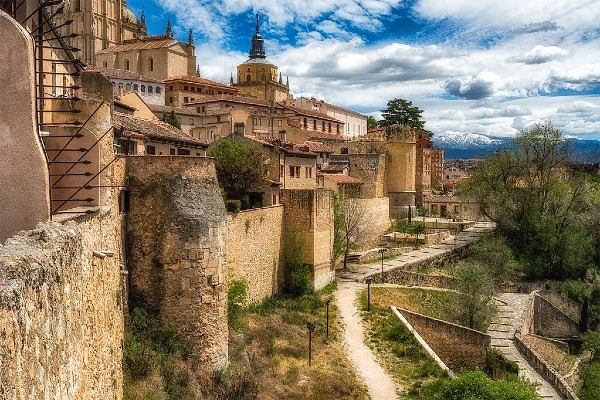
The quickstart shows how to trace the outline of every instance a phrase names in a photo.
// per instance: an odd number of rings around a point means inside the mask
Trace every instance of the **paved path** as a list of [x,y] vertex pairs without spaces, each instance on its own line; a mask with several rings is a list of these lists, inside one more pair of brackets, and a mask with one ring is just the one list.
[[344,325],[344,336],[350,360],[358,374],[366,385],[371,399],[376,400],[397,400],[397,387],[393,380],[379,364],[371,350],[364,342],[365,336],[361,317],[355,303],[358,292],[362,285],[355,282],[343,282],[338,285],[336,293],[336,299]]
[[487,333],[492,337],[491,346],[497,349],[508,359],[517,363],[519,367],[520,375],[539,385],[537,391],[542,399],[554,399],[561,400],[560,396],[552,386],[537,373],[518,351],[512,340],[515,334],[516,329],[521,326],[523,313],[529,304],[530,294],[503,293],[497,297],[504,303],[499,305],[499,309],[497,314],[489,328]]

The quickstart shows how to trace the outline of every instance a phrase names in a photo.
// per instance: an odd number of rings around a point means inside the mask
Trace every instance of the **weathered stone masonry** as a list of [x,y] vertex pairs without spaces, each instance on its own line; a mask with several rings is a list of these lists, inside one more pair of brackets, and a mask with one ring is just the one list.
[[176,328],[206,366],[217,368],[225,366],[228,361],[228,342],[226,280],[224,268],[227,224],[224,204],[220,193],[213,162],[210,158],[171,156],[145,156],[141,157],[130,157],[128,173],[136,187],[132,190],[128,229],[128,251],[132,288],[143,293],[151,305],[159,310],[162,319]]

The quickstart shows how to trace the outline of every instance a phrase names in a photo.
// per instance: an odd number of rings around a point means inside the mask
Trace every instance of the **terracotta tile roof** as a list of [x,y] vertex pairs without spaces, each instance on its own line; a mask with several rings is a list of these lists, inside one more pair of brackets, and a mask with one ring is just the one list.
[[312,132],[310,131],[306,131],[307,135],[311,138],[310,139],[316,138],[315,139],[327,140],[336,141],[347,141],[347,140],[344,136],[336,134],[322,132],[316,131]]
[[115,125],[122,127],[127,131],[144,135],[150,139],[155,139],[183,143],[201,147],[208,147],[205,143],[189,135],[167,123],[156,120],[150,120],[121,113],[115,111],[114,115],[115,119]]
[[135,72],[121,69],[111,68],[107,68],[94,66],[90,66],[85,70],[90,71],[96,71],[100,73],[108,78],[119,79],[132,80],[136,80],[154,83],[161,83],[159,80],[149,77],[140,74]]
[[218,109],[207,112],[202,113],[198,113],[195,108],[191,107],[175,107],[171,106],[159,105],[148,104],[148,107],[155,113],[169,113],[174,110],[176,115],[182,115],[204,117],[204,116],[227,115],[231,113],[231,108],[227,108],[223,107]]
[[324,167],[322,167],[321,171],[324,173],[342,173],[346,167],[342,165],[335,165],[329,164],[328,166]]
[[288,109],[300,115],[313,117],[334,122],[343,124],[345,123],[332,117],[328,115],[317,111],[309,110],[303,108],[292,106],[286,103],[277,103],[286,109]]
[[165,38],[161,37],[157,40],[148,40],[148,38],[125,43],[120,45],[111,46],[98,52],[98,54],[103,54],[121,52],[139,50],[151,49],[166,48],[179,42],[175,39],[171,38]]
[[317,100],[313,98],[312,98],[300,97],[302,98],[295,99],[296,104],[299,100],[301,102],[305,102],[309,103],[310,102],[332,108],[344,112],[344,113],[353,114],[359,117],[362,117],[367,118],[367,116],[360,113],[356,111],[349,109],[323,101],[324,100]]
[[[193,102],[187,103],[188,107],[190,105],[212,103],[221,101],[225,101],[234,103],[256,105],[266,107],[270,107],[272,102],[256,98],[240,96],[220,95],[215,96],[207,96],[198,99]],[[274,108],[283,108],[277,102]]]
[[324,180],[325,179],[326,179],[330,180],[339,184],[361,184],[365,183],[361,180],[342,174],[331,174],[323,173]]
[[165,83],[169,83],[177,81],[182,81],[200,84],[205,85],[216,86],[224,88],[229,90],[238,91],[238,89],[232,86],[222,83],[204,78],[198,76],[182,75],[178,75],[176,76],[168,77],[161,82]]
[[311,152],[320,153],[334,153],[334,150],[330,147],[320,142],[309,141],[305,141],[305,142],[299,145],[300,146],[304,146],[308,147]]

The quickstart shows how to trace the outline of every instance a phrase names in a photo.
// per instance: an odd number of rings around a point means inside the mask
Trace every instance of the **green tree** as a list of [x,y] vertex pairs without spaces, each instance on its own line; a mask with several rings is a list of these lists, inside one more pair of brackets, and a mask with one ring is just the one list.
[[266,171],[265,156],[261,148],[257,145],[237,136],[232,136],[224,140],[215,143],[207,152],[208,155],[215,158],[216,169],[218,181],[224,192],[227,199],[241,199],[253,189],[263,184]]
[[581,214],[590,208],[586,199],[590,187],[585,177],[571,173],[567,164],[571,156],[571,151],[561,132],[548,121],[521,132],[515,139],[513,150],[504,149],[490,156],[474,171],[469,179],[462,182],[458,189],[458,194],[478,204],[481,212],[495,222],[499,231],[506,238],[517,257],[524,261],[525,271],[530,278],[553,278],[582,277],[591,261],[592,249],[591,240],[581,220]]
[[309,266],[303,262],[303,255],[307,240],[305,234],[301,231],[297,225],[292,223],[285,227],[285,240],[282,253],[282,258],[284,266],[284,292],[295,297],[299,297],[310,291],[311,271]]
[[457,268],[456,276],[458,279],[458,289],[462,294],[457,305],[459,315],[464,324],[472,329],[477,329],[483,331],[487,330],[487,325],[493,314],[494,310],[492,302],[493,288],[492,280],[484,268],[474,263],[463,263]]
[[181,124],[178,119],[176,115],[174,110],[170,111],[172,112],[164,113],[161,119],[161,121],[165,122],[179,129],[181,129]]
[[378,127],[378,123],[376,119],[372,116],[368,116],[367,123],[367,128],[369,129],[373,129]]
[[590,362],[596,361],[600,361],[600,333],[592,331],[588,331],[585,336],[584,342],[582,348],[586,350],[590,351]]
[[387,107],[385,110],[381,110],[383,119],[379,123],[380,128],[392,125],[398,125],[405,126],[416,129],[423,130],[424,128],[425,121],[422,120],[422,111],[419,107],[413,106],[412,102],[404,99],[395,98],[387,102]]

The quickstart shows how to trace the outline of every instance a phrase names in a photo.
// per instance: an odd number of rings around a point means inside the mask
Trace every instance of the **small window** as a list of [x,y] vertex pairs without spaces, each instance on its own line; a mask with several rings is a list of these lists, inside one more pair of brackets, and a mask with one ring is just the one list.
[[119,211],[122,213],[129,213],[130,211],[130,192],[127,190],[121,190],[119,193]]
[[173,97],[171,97],[173,96],[169,97],[169,103],[172,104],[173,104]]
[[106,69],[108,66],[108,65],[107,61],[104,61],[103,65]]
[[128,59],[126,59],[124,64],[125,70],[129,70],[130,68],[130,63]]
[[295,172],[295,168],[294,166],[290,166],[289,168],[290,172],[290,177],[294,177],[295,175],[294,176]]
[[156,88],[156,94],[161,94],[161,88],[162,87],[158,86]]
[[154,71],[154,63],[153,58],[150,58],[149,63],[149,71]]
[[184,103],[188,103],[189,102],[189,98],[188,97],[184,97],[183,101],[184,99]]
[[170,148],[169,150],[169,154],[172,155],[176,155],[176,149],[174,148]]
[[133,90],[137,92],[139,90],[139,86],[138,84],[134,84],[133,86]]
[[189,87],[188,86],[184,86],[184,91],[189,91]]
[[249,81],[251,81],[251,75],[249,74],[247,74],[246,80]]
[[315,120],[313,120],[313,130],[316,130],[317,128],[316,129],[317,121]]
[[195,100],[195,98],[191,98],[191,102],[194,102]]
[[125,87],[126,90],[130,91],[132,88],[132,87],[131,83],[127,83]]
[[307,128],[307,118],[304,118],[303,122],[304,128]]
[[179,156],[180,155],[190,155],[190,151],[189,149],[179,148],[177,152]]
[[332,131],[332,127],[330,122],[328,125],[328,132],[331,132]]
[[169,88],[170,91],[173,91],[174,90],[174,86],[172,85],[170,85]]
[[196,92],[196,87],[192,86],[191,88],[191,92]]
[[153,93],[153,87],[152,86],[148,86],[148,93]]
[[146,148],[146,154],[149,155],[154,155],[156,154],[156,150],[155,146],[147,145]]
[[338,125],[340,124],[336,125],[336,131],[339,136],[340,130],[340,126]]
[[278,126],[277,124],[278,127],[282,127],[282,120],[278,120],[277,122]]
[[145,85],[141,85],[141,92],[144,93],[146,92],[146,87]]
[[322,121],[322,131],[325,131],[325,121]]
[[349,154],[348,152],[348,148],[341,148],[340,151],[341,154]]

